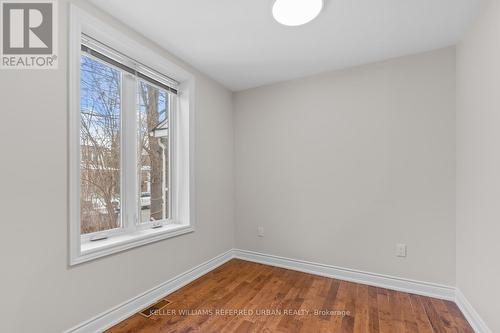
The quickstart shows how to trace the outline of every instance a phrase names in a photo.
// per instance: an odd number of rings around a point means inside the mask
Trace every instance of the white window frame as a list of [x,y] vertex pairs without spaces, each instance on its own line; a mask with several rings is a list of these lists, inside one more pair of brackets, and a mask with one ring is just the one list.
[[[69,69],[69,246],[69,264],[74,265],[146,244],[192,232],[195,230],[194,153],[195,147],[194,128],[194,112],[195,80],[194,75],[168,59],[130,37],[131,33],[125,33],[95,17],[72,3],[70,8],[69,55],[68,63]],[[82,33],[167,77],[174,78],[179,84],[177,88],[178,92],[171,114],[172,125],[169,131],[171,162],[169,191],[171,214],[170,219],[155,223],[139,223],[137,214],[139,195],[137,181],[126,182],[121,176],[122,188],[122,227],[92,235],[80,235],[80,62]],[[122,91],[129,90],[122,97],[129,98],[129,101],[122,100],[122,127],[127,130],[122,131],[121,174],[135,172],[137,157],[137,139],[128,126],[136,126],[136,96],[133,92],[137,89],[136,79],[129,77],[127,73],[122,73]],[[90,241],[91,236],[106,235],[107,239]],[[155,228],[159,223],[162,228]]]

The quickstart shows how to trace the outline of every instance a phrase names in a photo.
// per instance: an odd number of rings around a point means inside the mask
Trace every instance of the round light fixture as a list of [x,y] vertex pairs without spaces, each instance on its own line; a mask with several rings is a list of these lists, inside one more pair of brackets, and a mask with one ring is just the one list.
[[277,22],[287,26],[299,26],[308,23],[317,17],[323,8],[323,0],[275,0],[272,10],[273,16]]

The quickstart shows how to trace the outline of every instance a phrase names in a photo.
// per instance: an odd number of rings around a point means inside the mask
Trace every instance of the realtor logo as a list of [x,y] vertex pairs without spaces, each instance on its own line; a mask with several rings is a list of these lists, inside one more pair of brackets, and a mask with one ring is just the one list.
[[2,24],[1,59],[0,68],[5,69],[52,69],[57,68],[57,60],[56,17],[56,3],[53,1],[36,1],[24,2],[12,1],[1,1],[1,14]]

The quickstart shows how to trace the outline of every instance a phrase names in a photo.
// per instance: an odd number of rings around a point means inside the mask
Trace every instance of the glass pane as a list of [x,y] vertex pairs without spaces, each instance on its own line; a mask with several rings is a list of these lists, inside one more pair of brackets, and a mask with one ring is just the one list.
[[81,234],[102,231],[120,227],[120,149],[121,137],[120,133],[121,113],[120,101],[121,73],[117,70],[99,61],[84,55],[81,58],[80,120],[81,118],[80,141],[81,164],[80,169],[81,185],[80,202],[81,210]]
[[140,223],[169,219],[169,197],[168,193],[169,181],[169,95],[166,91],[151,85],[143,81],[138,81],[138,111],[139,133],[138,137],[139,143],[138,174],[139,182],[139,205],[141,214]]

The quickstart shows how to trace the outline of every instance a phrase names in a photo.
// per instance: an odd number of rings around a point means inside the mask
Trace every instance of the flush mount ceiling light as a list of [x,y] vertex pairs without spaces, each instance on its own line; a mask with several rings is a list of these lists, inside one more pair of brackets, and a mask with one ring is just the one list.
[[272,10],[273,16],[277,22],[287,26],[299,26],[308,23],[317,17],[323,8],[323,0],[275,0]]

